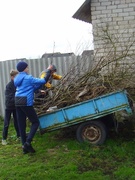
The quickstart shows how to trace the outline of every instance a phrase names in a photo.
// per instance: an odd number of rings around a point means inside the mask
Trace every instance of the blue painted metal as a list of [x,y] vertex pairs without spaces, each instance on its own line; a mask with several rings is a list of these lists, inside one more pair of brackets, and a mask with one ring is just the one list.
[[131,109],[128,99],[127,94],[128,93],[125,90],[114,92],[104,95],[79,103],[66,107],[59,109],[53,112],[47,113],[43,115],[39,116],[40,125],[40,129],[43,130],[47,131],[51,131],[65,127],[67,127],[84,122],[84,121],[95,120],[101,117],[117,112],[117,111],[126,110],[128,114],[132,114],[132,107]]

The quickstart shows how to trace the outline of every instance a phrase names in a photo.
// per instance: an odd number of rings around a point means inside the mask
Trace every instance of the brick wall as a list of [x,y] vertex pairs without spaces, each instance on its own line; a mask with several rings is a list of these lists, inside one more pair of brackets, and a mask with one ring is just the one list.
[[[112,45],[109,44],[109,41],[112,41],[113,44],[117,43],[117,51],[123,51],[126,45],[127,46],[135,40],[135,0],[91,0],[91,7],[92,21],[94,36],[94,47],[95,51],[98,51],[98,55],[102,56],[105,53],[107,53],[109,48],[112,48]],[[135,49],[135,44],[132,44],[132,46],[130,50],[133,54]],[[107,32],[110,35],[111,39],[107,39],[106,35]],[[105,45],[106,43],[106,47],[104,47]]]

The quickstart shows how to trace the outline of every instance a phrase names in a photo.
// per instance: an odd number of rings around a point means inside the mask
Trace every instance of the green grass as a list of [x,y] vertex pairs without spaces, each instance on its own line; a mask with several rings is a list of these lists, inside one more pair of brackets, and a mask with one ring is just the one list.
[[[79,143],[77,142],[74,134],[70,132],[57,131],[41,135],[38,131],[32,143],[34,148],[36,149],[36,154],[28,154],[22,155],[21,142],[16,142],[15,138],[10,137],[15,134],[12,122],[9,129],[9,133],[8,140],[9,144],[5,146],[0,145],[0,180],[52,180],[75,180],[73,179],[82,180],[135,180],[135,138],[134,133],[131,133],[130,128],[128,131],[117,134],[112,132],[109,137],[106,141],[102,146],[93,146],[89,144],[85,143]],[[4,121],[0,120],[0,132],[2,135],[3,122]]]

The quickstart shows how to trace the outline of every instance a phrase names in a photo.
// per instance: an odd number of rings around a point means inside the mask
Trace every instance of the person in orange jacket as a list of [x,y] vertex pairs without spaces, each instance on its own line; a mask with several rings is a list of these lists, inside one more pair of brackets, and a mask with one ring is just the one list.
[[[53,69],[50,77],[48,81],[45,85],[46,88],[50,88],[54,86],[52,86],[52,81],[53,79],[58,80],[59,80],[63,77],[60,75],[56,74],[57,70],[55,65],[50,65],[52,68]],[[44,78],[46,74],[46,70],[42,71],[40,74],[40,78]]]
[[[43,98],[46,96],[44,95],[50,94],[48,95],[52,96],[51,88],[53,87],[52,82],[54,80],[61,80],[62,78],[62,76],[57,74],[56,75],[57,70],[56,66],[51,64],[51,65],[48,66],[51,67],[52,71],[51,70],[51,75],[49,79],[46,84],[42,85],[41,89],[40,87],[40,91],[36,96],[36,98]],[[47,69],[43,71],[42,71],[39,76],[40,78],[44,78],[46,75]]]

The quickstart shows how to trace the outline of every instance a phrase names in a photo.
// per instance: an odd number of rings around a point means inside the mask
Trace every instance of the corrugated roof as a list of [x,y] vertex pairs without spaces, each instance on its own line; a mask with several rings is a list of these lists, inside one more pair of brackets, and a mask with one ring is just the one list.
[[90,23],[92,22],[91,17],[91,0],[86,0],[82,5],[76,12],[72,17],[76,19],[81,20],[85,22]]

